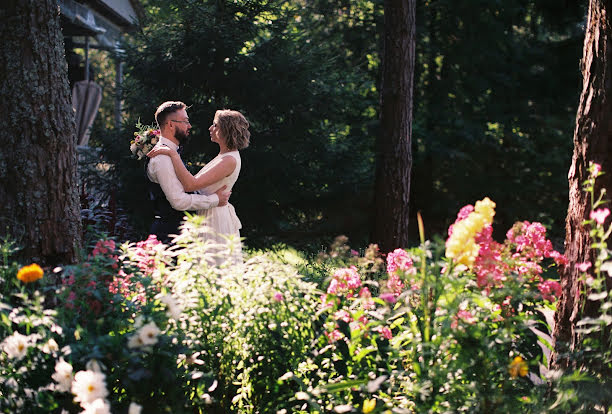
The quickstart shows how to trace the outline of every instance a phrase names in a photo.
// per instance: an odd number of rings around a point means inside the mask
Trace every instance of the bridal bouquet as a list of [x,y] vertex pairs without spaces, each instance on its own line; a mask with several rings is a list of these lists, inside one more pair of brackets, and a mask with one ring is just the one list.
[[137,131],[134,132],[134,139],[131,141],[130,150],[135,157],[139,160],[145,157],[148,152],[156,145],[159,140],[160,130],[150,125],[142,125],[139,120],[136,125]]

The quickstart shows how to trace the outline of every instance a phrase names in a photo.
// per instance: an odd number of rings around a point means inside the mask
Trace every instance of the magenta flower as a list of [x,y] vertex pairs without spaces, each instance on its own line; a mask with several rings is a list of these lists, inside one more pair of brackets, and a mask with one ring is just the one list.
[[389,327],[383,326],[385,327],[379,326],[375,328],[374,329],[375,332],[379,332],[383,337],[389,340],[392,339],[393,336],[391,331]]
[[404,250],[399,248],[391,252],[387,256],[387,272],[390,274],[396,273],[398,269],[405,272],[410,272],[413,268],[413,263],[407,252]]
[[339,295],[346,294],[348,298],[353,296],[354,290],[361,286],[361,282],[356,266],[352,266],[349,268],[343,268],[336,270],[328,287],[327,292],[328,294]]
[[546,280],[538,285],[538,289],[542,295],[543,299],[553,302],[555,299],[560,297],[562,293],[562,289],[560,285],[557,281],[550,280]]
[[591,211],[590,216],[590,218],[595,220],[599,225],[603,225],[605,220],[610,213],[610,211],[607,207],[603,209],[598,209],[594,211]]
[[381,293],[379,297],[386,302],[392,304],[396,302],[397,300],[396,295],[393,293]]
[[284,298],[282,293],[278,292],[276,292],[273,297],[275,301],[279,302],[283,301]]
[[387,288],[393,293],[397,295],[401,294],[402,290],[403,292],[404,285],[399,277],[395,274],[391,274],[388,280],[387,281]]
[[457,318],[458,318],[470,324],[474,323],[476,320],[472,314],[467,310],[459,310],[457,313]]

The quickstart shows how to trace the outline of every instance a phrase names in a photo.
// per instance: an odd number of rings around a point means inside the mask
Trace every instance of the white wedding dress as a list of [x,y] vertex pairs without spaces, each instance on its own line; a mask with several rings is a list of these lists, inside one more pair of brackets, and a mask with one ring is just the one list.
[[[211,208],[206,210],[198,210],[197,214],[205,217],[208,230],[203,233],[202,237],[206,240],[212,240],[220,246],[212,250],[216,251],[217,256],[215,260],[215,265],[220,265],[229,260],[232,263],[242,263],[242,253],[240,239],[240,235],[241,223],[237,216],[233,206],[229,203],[224,206]],[[238,150],[220,154],[204,166],[195,176],[196,178],[213,168],[216,165],[225,157],[233,157],[236,161],[236,166],[233,172],[228,176],[196,192],[207,195],[214,194],[219,188],[225,185],[227,186],[226,191],[231,191],[239,175],[241,167],[241,158]]]

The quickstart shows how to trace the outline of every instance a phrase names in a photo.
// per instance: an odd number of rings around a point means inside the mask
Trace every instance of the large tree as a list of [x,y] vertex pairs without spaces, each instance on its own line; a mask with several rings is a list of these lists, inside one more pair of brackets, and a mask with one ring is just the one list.
[[576,119],[573,159],[569,173],[569,203],[566,226],[565,254],[569,262],[562,273],[561,278],[563,293],[556,316],[555,333],[557,355],[555,363],[560,366],[567,366],[568,362],[566,350],[578,351],[581,339],[576,324],[582,317],[593,316],[599,309],[595,302],[587,301],[585,307],[583,292],[585,288],[582,284],[579,272],[575,265],[582,262],[594,262],[594,253],[590,248],[591,240],[588,227],[582,225],[583,221],[589,217],[591,208],[589,195],[583,191],[582,187],[589,174],[588,168],[591,161],[600,164],[606,173],[598,179],[595,191],[597,195],[601,189],[607,189],[608,199],[612,185],[612,148],[610,144],[612,129],[612,33],[610,29],[612,22],[612,0],[590,0],[586,33],[581,64],[583,79],[583,87]]
[[2,223],[1,233],[17,240],[22,247],[23,258],[45,264],[74,262],[81,237],[81,230],[77,173],[76,136],[67,78],[67,67],[59,21],[59,8],[56,0],[2,0],[0,7],[0,39],[0,111],[3,117],[3,126],[0,130],[0,219]]
[[377,142],[377,154],[375,196],[375,216],[372,233],[372,241],[378,243],[383,252],[408,245],[410,178],[412,163],[412,151],[411,147],[412,125],[413,85],[415,54],[415,24],[416,0],[385,0],[384,5],[384,43],[382,59],[381,99],[380,112],[380,130]]

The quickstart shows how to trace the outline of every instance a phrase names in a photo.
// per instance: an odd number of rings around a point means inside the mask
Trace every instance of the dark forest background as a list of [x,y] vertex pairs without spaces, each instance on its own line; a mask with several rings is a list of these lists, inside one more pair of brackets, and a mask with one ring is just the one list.
[[[114,86],[114,67],[105,51],[92,56],[96,81],[104,87],[104,101],[92,131],[91,146],[98,147],[107,171],[96,184],[108,197],[101,200],[126,216],[133,236],[145,236],[152,216],[144,190],[142,165],[130,156],[129,145],[137,121],[152,123],[155,109],[164,100],[181,100],[188,104],[193,127],[186,158],[194,169],[217,154],[217,145],[210,143],[207,129],[216,109],[229,108],[242,111],[251,123],[252,145],[242,152],[243,167],[231,199],[242,222],[247,245],[260,248],[280,241],[308,251],[325,246],[336,236],[344,233],[356,249],[368,244],[374,200],[375,144],[378,131],[379,84],[383,2],[354,0],[239,1],[235,2],[143,0],[147,15],[139,31],[129,34],[124,54],[125,80],[121,92]],[[417,7],[416,67],[414,88],[413,159],[411,205],[411,234],[416,241],[416,212],[421,211],[428,234],[443,234],[461,207],[488,196],[498,204],[495,224],[498,240],[517,219],[545,223],[555,243],[561,245],[568,202],[567,174],[571,160],[573,131],[581,87],[580,64],[587,6],[581,2],[542,0],[418,0]],[[112,127],[113,97],[118,92],[123,97],[125,116],[122,128]]]

